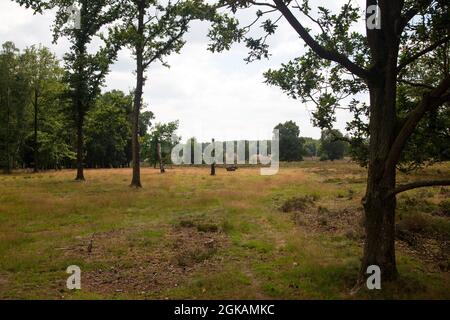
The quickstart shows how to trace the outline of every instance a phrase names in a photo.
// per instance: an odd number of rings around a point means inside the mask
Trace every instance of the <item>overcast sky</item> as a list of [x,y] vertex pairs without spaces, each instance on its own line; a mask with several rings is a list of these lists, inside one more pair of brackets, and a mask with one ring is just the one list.
[[[310,114],[312,106],[307,106],[288,97],[277,87],[270,87],[264,84],[263,72],[277,68],[283,63],[300,55],[303,50],[303,43],[283,19],[278,30],[271,42],[271,59],[247,64],[243,60],[248,52],[243,46],[235,45],[231,51],[218,54],[214,54],[207,51],[208,40],[206,36],[208,28],[207,23],[192,23],[190,33],[186,36],[187,44],[179,55],[174,55],[168,58],[170,69],[157,64],[149,69],[144,98],[149,110],[154,112],[157,122],[180,120],[180,129],[178,133],[185,139],[194,136],[203,141],[208,141],[213,137],[218,140],[259,139],[271,137],[271,130],[279,123],[293,119],[300,127],[301,135],[316,138],[320,137],[320,130],[312,126]],[[50,13],[43,15],[37,15],[9,0],[0,0],[0,42],[13,41],[20,50],[37,43],[47,46],[61,58],[68,48],[67,42],[63,40],[56,45],[52,45],[51,27],[54,16]],[[133,71],[135,70],[134,61],[129,52],[123,50],[107,78],[105,90],[119,89],[128,92],[135,86]],[[340,111],[336,127],[343,129],[350,115]],[[242,15],[242,19],[250,18],[250,12]],[[334,6],[342,4],[343,1],[335,1]]]

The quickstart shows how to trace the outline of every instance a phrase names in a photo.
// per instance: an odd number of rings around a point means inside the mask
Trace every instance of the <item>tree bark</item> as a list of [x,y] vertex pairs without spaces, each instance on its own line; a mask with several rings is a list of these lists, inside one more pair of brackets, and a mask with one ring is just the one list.
[[398,50],[393,44],[390,50],[383,48],[377,53],[386,61],[375,70],[375,74],[369,81],[371,108],[370,124],[369,128],[370,134],[368,181],[366,195],[363,201],[364,209],[366,238],[360,276],[361,281],[367,278],[367,267],[374,265],[380,267],[382,274],[382,281],[391,281],[396,279],[398,275],[396,264],[395,243],[395,219],[396,201],[395,197],[386,198],[386,195],[396,186],[396,166],[386,168],[386,163],[395,140],[397,123],[396,104],[397,88],[396,84],[397,74],[396,70]]
[[363,202],[364,206],[366,239],[365,238],[364,252],[361,269],[360,280],[364,281],[368,275],[366,273],[369,266],[375,265],[381,268],[382,276],[382,281],[392,281],[396,279],[398,275],[396,264],[395,241],[395,220],[396,198],[392,197],[387,200],[385,196],[388,191],[395,183],[395,174],[386,179],[379,180],[380,171],[374,168],[369,171],[369,184],[366,196]]
[[[396,197],[386,197],[396,186],[396,162],[391,166],[386,166],[397,135],[397,126],[398,122],[396,106],[397,93],[398,57],[400,42],[396,27],[396,19],[401,16],[402,5],[401,1],[378,1],[381,10],[382,30],[367,30],[367,36],[373,62],[367,79],[370,95],[370,120],[369,129],[370,133],[368,178],[366,194],[363,200],[366,236],[359,282],[365,281],[368,276],[367,272],[368,266],[378,266],[381,270],[382,283],[397,280],[398,274],[396,263],[395,240],[395,219]],[[368,0],[367,6],[377,3],[373,0]]]
[[132,151],[133,173],[131,187],[142,188],[140,172],[140,155],[139,132],[139,119],[142,100],[144,81],[144,64],[143,60],[144,44],[144,25],[145,5],[145,1],[139,1],[138,6],[138,35],[139,39],[137,40],[135,48],[136,56],[136,72],[137,78],[134,101],[132,121]]

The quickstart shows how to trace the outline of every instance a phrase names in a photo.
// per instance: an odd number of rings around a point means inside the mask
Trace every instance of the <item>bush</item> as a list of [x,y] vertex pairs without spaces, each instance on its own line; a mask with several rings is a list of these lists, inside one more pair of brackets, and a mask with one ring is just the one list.
[[284,203],[280,209],[285,213],[292,212],[304,211],[306,209],[314,205],[315,201],[317,200],[317,196],[307,196],[303,197],[300,197],[292,198],[288,200]]

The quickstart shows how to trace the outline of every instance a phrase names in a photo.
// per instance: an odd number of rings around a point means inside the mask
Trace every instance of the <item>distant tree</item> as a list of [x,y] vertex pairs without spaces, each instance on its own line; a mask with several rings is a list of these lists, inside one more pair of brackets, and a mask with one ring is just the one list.
[[127,148],[131,135],[131,127],[130,116],[132,105],[132,95],[126,95],[120,91],[111,91],[100,96],[97,100],[94,106],[86,115],[85,135],[86,139],[86,162],[89,167],[119,167],[127,164]]
[[70,122],[65,111],[67,107],[67,100],[63,97],[66,87],[63,81],[63,69],[59,66],[59,62],[47,48],[41,47],[31,47],[22,52],[16,49],[13,43],[5,43],[0,54],[0,166],[9,171],[17,167],[31,167],[35,170],[39,169],[59,168],[73,160],[74,155],[71,148]]
[[303,150],[304,148],[304,156],[311,157],[317,157],[319,153],[320,143],[320,142],[321,141],[310,138],[302,138],[304,145]]
[[26,108],[28,101],[29,86],[26,80],[26,73],[21,62],[21,57],[18,50],[12,42],[7,42],[2,45],[2,50],[0,54],[0,165],[5,173],[10,173],[19,157],[19,151],[24,143],[25,138]]
[[343,135],[339,130],[323,130],[322,133],[320,143],[320,148],[319,152],[322,160],[331,160],[331,161],[343,159],[346,151],[347,146],[346,142],[342,141]]
[[[154,119],[154,113],[150,111],[146,111],[141,113],[139,121],[139,137],[141,138],[145,136],[149,132],[151,125],[152,127],[152,122]],[[133,114],[131,110],[130,117],[131,118]],[[132,118],[130,121],[131,125],[132,123]]]
[[175,137],[175,133],[179,127],[179,121],[174,121],[166,124],[158,123],[151,129],[150,133],[144,136],[142,144],[142,155],[144,159],[148,159],[149,163],[155,166],[160,162],[158,156],[157,147],[159,142],[161,148],[161,159],[164,164],[171,164],[171,152],[174,146],[180,142],[180,138],[176,138],[174,142],[172,137]]
[[62,79],[62,70],[59,65],[59,61],[56,59],[55,55],[46,48],[41,46],[37,47],[33,46],[25,51],[22,57],[23,65],[25,67],[28,78],[28,83],[31,90],[31,95],[30,97],[33,108],[33,158],[33,162],[34,172],[37,172],[39,168],[39,147],[44,147],[39,141],[38,137],[40,132],[43,133],[39,129],[39,116],[40,108],[45,106],[40,105],[45,102],[50,104],[49,96],[54,99],[57,98],[54,94],[59,89],[62,93],[63,86],[61,85]]
[[303,141],[300,137],[300,129],[296,123],[292,121],[289,121],[274,127],[280,131],[280,161],[289,161],[287,162],[296,161],[303,161]]

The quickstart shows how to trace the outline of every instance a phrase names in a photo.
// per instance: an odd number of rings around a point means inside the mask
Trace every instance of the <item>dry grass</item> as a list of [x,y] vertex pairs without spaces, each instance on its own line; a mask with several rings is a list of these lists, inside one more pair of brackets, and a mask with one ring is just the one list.
[[[17,173],[10,176],[0,176],[0,299],[20,298],[81,299],[105,298],[148,299],[184,298],[197,299],[227,298],[232,299],[312,299],[355,298],[349,295],[357,274],[363,235],[361,224],[362,214],[360,203],[365,187],[365,170],[347,162],[323,163],[306,162],[282,168],[277,176],[261,177],[257,168],[242,168],[235,172],[219,169],[218,176],[210,178],[208,168],[175,168],[162,175],[156,170],[144,169],[142,173],[143,190],[128,188],[131,173],[129,169],[107,170],[87,170],[85,183],[73,182],[74,172]],[[432,188],[425,191],[412,191],[399,198],[399,225],[417,240],[413,245],[404,240],[398,240],[399,260],[402,282],[378,293],[362,292],[359,298],[450,298],[448,265],[449,217],[445,214],[448,189]],[[82,268],[82,291],[72,292],[65,289],[66,267],[75,264]],[[426,170],[413,177],[400,176],[401,181],[417,178],[442,177],[442,172],[448,172],[448,165],[441,165]],[[278,210],[290,199],[315,199],[307,204],[283,212]]]

